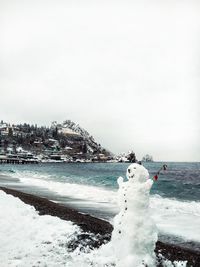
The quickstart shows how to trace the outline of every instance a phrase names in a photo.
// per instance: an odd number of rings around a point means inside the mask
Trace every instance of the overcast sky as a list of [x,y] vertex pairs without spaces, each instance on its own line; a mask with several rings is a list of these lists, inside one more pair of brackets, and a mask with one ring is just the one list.
[[36,123],[40,125],[48,125],[55,120],[61,122],[66,119],[70,119],[78,123],[92,134],[98,142],[115,153],[126,151],[133,149],[139,159],[146,153],[152,154],[155,160],[178,161],[200,161],[199,92],[200,78],[200,6],[197,1],[171,0],[109,1],[65,0],[46,1],[29,0],[23,1],[0,0],[0,119],[13,123],[23,122]]

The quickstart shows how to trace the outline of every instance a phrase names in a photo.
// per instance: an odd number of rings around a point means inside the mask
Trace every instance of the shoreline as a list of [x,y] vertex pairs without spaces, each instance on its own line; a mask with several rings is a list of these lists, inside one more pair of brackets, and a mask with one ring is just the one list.
[[[81,241],[92,248],[97,248],[110,240],[111,234],[113,229],[112,225],[108,222],[104,220],[96,218],[88,214],[83,214],[74,209],[53,202],[45,198],[36,196],[31,194],[24,193],[20,191],[15,190],[4,187],[0,187],[0,190],[15,197],[17,197],[25,203],[34,207],[39,213],[39,215],[47,215],[56,216],[63,220],[71,221],[80,227],[83,231],[82,235],[79,236],[79,240],[72,244],[69,244],[69,246],[72,250],[76,248]],[[167,259],[171,261],[188,261],[187,267],[188,266],[198,267],[200,262],[200,252],[188,249],[172,244],[168,244],[158,241],[156,245],[155,251],[157,255],[160,253]],[[157,266],[161,267],[162,263]],[[160,258],[158,255],[158,259]]]

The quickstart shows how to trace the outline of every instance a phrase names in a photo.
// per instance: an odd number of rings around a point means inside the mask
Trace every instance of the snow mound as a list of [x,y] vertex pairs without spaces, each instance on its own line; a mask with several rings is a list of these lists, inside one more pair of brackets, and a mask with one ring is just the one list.
[[79,227],[74,225],[70,222],[64,221],[56,217],[46,215],[40,217],[33,207],[25,204],[18,199],[10,195],[6,195],[4,192],[0,192],[0,208],[1,212],[0,217],[0,229],[1,251],[0,249],[1,266],[64,266],[69,256],[67,253],[67,248],[66,244],[80,231]]

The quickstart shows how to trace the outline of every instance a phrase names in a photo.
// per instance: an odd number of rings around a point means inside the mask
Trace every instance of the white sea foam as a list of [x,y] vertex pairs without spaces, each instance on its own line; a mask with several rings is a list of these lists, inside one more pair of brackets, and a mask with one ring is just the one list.
[[163,198],[159,196],[152,196],[150,204],[151,206],[153,217],[156,222],[158,228],[160,232],[164,234],[168,234],[180,237],[188,241],[195,241],[200,242],[200,227],[199,229],[200,221],[200,202],[185,202],[173,199]]
[[[153,195],[150,199],[150,207],[152,211],[152,215],[157,225],[159,232],[165,234],[173,235],[184,239],[188,241],[195,241],[200,242],[200,202],[190,201],[190,202],[173,199],[164,198],[158,195]],[[39,176],[38,174],[28,173],[22,177],[21,173],[13,173],[12,176],[19,178],[21,182],[27,185],[30,185],[47,188],[47,189],[60,195],[91,202],[96,204],[95,205],[101,204],[105,205],[116,212],[117,210],[117,192],[112,190],[108,190],[104,188],[87,185],[78,184],[72,183],[68,183],[53,181],[52,180],[50,175]]]
[[16,177],[23,183],[27,185],[29,185],[41,187],[45,188],[62,196],[65,196],[78,199],[90,201],[100,203],[105,203],[116,204],[116,192],[103,188],[90,185],[78,184],[74,183],[53,181],[52,182],[51,175],[45,175],[41,176],[37,174],[28,172],[27,173],[23,173],[23,177],[20,172],[18,173],[12,174],[12,177]]

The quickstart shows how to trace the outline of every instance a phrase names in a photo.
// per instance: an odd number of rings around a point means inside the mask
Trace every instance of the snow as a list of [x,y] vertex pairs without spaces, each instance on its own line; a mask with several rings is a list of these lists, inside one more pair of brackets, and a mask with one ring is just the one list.
[[151,217],[149,206],[149,194],[153,181],[149,179],[148,171],[141,165],[135,163],[128,166],[127,173],[128,182],[123,182],[123,177],[119,177],[118,181],[119,187],[118,194],[120,211],[114,219],[114,230],[112,234],[112,242],[117,260],[117,267],[128,267],[132,266],[136,267],[148,265],[150,267],[155,266],[155,256],[154,251],[157,238],[157,229]]
[[62,123],[57,123],[56,121],[52,122],[52,123],[51,127],[54,129],[57,127],[59,133],[67,134],[77,136],[77,137],[79,136],[83,138],[87,145],[87,151],[90,153],[94,153],[92,152],[96,150],[100,151],[101,147],[88,132],[79,125],[70,120],[66,120]]
[[6,195],[4,192],[0,192],[0,208],[1,212],[0,217],[0,243],[1,241],[0,257],[1,261],[0,266],[18,266],[22,267],[29,266],[64,266],[68,256],[66,248],[66,244],[72,239],[74,234],[80,232],[79,227],[74,225],[70,222],[63,221],[56,217],[48,216],[39,216],[33,207],[25,204],[18,199],[10,195]]
[[99,249],[90,250],[89,248],[80,246],[75,251],[71,252],[67,249],[67,244],[75,238],[81,231],[79,227],[67,221],[64,221],[56,217],[45,215],[39,216],[34,207],[25,204],[19,199],[0,191],[0,226],[0,267],[5,267],[9,266],[16,267],[27,267],[31,266],[44,267],[87,267],[91,266],[96,267],[113,266],[114,260],[111,250],[110,244],[108,244]]
[[72,135],[80,135],[80,134],[74,131],[69,128],[61,128],[63,129],[59,130],[59,133],[64,133],[62,134],[69,135],[67,134]]
[[21,146],[16,148],[17,153],[19,153],[24,152],[23,148]]
[[65,121],[64,121],[62,125],[63,129],[69,129],[78,134],[84,137],[86,138],[84,139],[91,138],[90,134],[85,130],[79,126],[80,125],[73,122],[71,120],[67,120]]
[[187,267],[187,261],[174,261],[172,264],[172,262],[167,260],[163,260],[162,264],[163,262],[163,267]]

